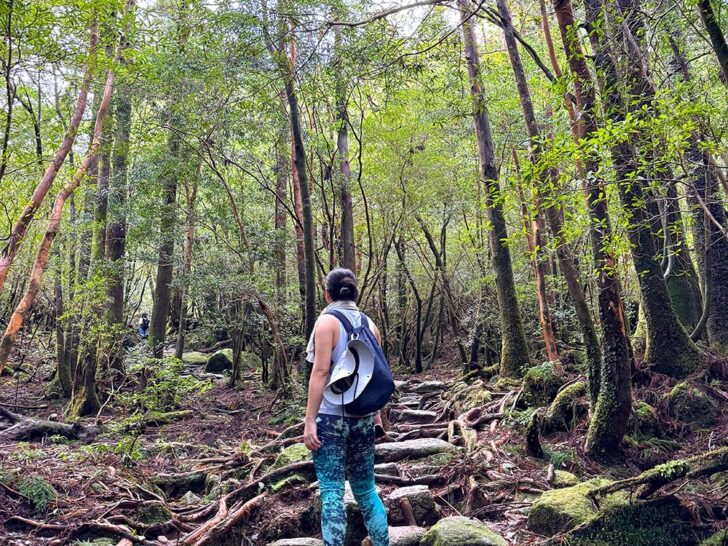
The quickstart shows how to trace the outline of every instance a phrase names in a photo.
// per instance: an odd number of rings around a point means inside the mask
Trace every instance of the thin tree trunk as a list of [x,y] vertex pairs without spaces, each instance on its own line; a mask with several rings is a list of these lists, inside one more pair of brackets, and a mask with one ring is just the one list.
[[495,162],[493,138],[481,78],[481,68],[472,21],[472,6],[465,0],[457,0],[461,10],[461,18],[464,49],[470,82],[473,105],[473,118],[477,136],[480,165],[480,176],[484,185],[487,216],[491,227],[489,234],[492,262],[496,277],[496,284],[502,335],[502,346],[500,368],[501,377],[518,376],[531,365],[531,360],[518,305],[509,248],[506,243],[508,236],[500,195],[497,168]]
[[1,294],[10,268],[34,217],[51,187],[56,176],[71,149],[86,106],[89,87],[96,67],[98,44],[98,23],[94,21],[91,27],[90,47],[87,66],[75,108],[63,140],[51,163],[34,191],[29,204],[25,207],[13,228],[10,238],[0,253],[0,292]]
[[[2,144],[0,148],[0,182],[4,178],[9,160],[9,154],[8,149],[13,117],[13,108],[17,90],[12,80],[13,56],[13,22],[14,0],[8,0],[6,8],[7,10],[7,17],[5,29],[5,44],[7,52],[7,57],[4,61],[5,72],[4,76],[6,91],[6,106],[7,108],[3,133]],[[0,292],[2,292],[2,281],[0,281]]]
[[103,122],[107,112],[114,84],[114,71],[110,70],[107,76],[103,97],[96,118],[93,140],[89,149],[81,164],[70,182],[61,190],[56,198],[46,232],[40,244],[36,259],[30,274],[28,287],[23,297],[13,313],[0,343],[0,372],[4,368],[26,315],[30,309],[40,289],[43,274],[47,266],[52,243],[59,231],[63,213],[63,208],[67,199],[79,185],[85,176],[91,162],[94,157],[98,152],[101,142]]
[[723,82],[728,86],[728,45],[724,34],[718,23],[713,9],[710,0],[697,0],[697,6],[699,15],[707,31],[714,51],[717,57],[723,76]]
[[[612,235],[602,183],[597,177],[599,161],[592,153],[585,162],[587,202],[591,223],[590,236],[597,275],[599,316],[601,325],[603,355],[599,378],[591,378],[590,382],[597,383],[599,392],[593,408],[587,439],[587,450],[591,456],[608,457],[619,453],[631,410],[631,361],[618,282],[615,275],[612,259],[608,251],[608,242]],[[587,137],[595,135],[598,129],[595,111],[595,86],[579,41],[571,0],[553,0],[565,51],[574,80],[577,102],[584,132]]]
[[286,211],[283,205],[287,199],[287,182],[288,164],[286,151],[289,131],[282,125],[276,145],[276,187],[275,210],[275,229],[276,237],[275,241],[274,262],[276,290],[276,300],[281,305],[285,305],[287,300],[286,293],[287,278],[286,271]]

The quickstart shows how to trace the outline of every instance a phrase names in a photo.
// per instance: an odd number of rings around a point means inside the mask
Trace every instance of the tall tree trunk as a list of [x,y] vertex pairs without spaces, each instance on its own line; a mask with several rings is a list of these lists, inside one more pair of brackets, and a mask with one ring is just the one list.
[[[615,274],[613,261],[608,251],[608,243],[611,237],[611,230],[602,183],[598,178],[598,158],[592,154],[585,160],[587,202],[591,223],[590,236],[597,275],[599,313],[602,335],[603,358],[598,378],[591,378],[590,383],[597,383],[598,393],[593,409],[587,439],[587,450],[590,455],[598,457],[610,457],[619,453],[631,410],[631,361],[618,282]],[[585,136],[590,137],[595,135],[598,129],[595,108],[595,87],[579,41],[571,0],[553,0],[565,51],[574,80],[577,104]]]
[[86,69],[75,108],[62,142],[41,180],[34,190],[29,203],[24,209],[13,227],[10,238],[0,253],[0,292],[1,294],[10,268],[34,217],[51,187],[56,176],[72,147],[80,123],[86,108],[88,91],[95,71],[98,49],[98,23],[94,21],[91,27],[90,49]]
[[476,45],[475,36],[472,20],[472,6],[465,0],[458,0],[461,12],[463,43],[470,82],[473,105],[473,116],[478,144],[480,168],[480,175],[485,188],[485,197],[488,221],[492,225],[489,234],[492,262],[496,277],[496,285],[502,336],[502,345],[500,367],[501,377],[518,376],[531,365],[530,355],[520,315],[509,249],[506,243],[508,235],[504,216],[494,152],[494,147],[489,118],[482,85],[480,60]]
[[[6,104],[5,121],[3,131],[2,143],[0,146],[0,182],[4,178],[9,160],[9,152],[8,152],[13,116],[13,108],[16,95],[17,89],[12,80],[12,70],[14,65],[13,56],[13,24],[14,0],[8,0],[6,7],[7,13],[4,37],[7,57],[3,60],[4,72],[4,79],[6,94]],[[2,282],[0,282],[0,293],[2,290]]]
[[126,208],[128,189],[128,160],[132,115],[131,89],[122,85],[117,96],[115,111],[116,122],[111,162],[113,170],[108,197],[109,217],[106,239],[106,257],[108,261],[108,284],[107,293],[109,298],[107,319],[111,328],[112,340],[110,350],[110,367],[123,372],[123,341],[125,334],[124,301],[124,283],[126,232],[127,227]]
[[[351,173],[349,163],[347,89],[341,58],[337,61],[336,92],[337,124],[338,124],[337,149],[340,173],[341,211],[341,220],[342,266],[354,272],[356,257],[353,220],[353,209],[351,191]],[[341,51],[341,27],[337,27],[335,31],[335,49]]]
[[288,162],[286,154],[289,130],[282,123],[276,145],[276,182],[275,217],[274,221],[276,238],[275,240],[274,261],[276,292],[276,300],[281,305],[285,305],[286,301],[287,284],[286,265],[286,210],[284,204],[287,200],[287,184]]
[[[631,252],[640,290],[647,330],[645,359],[658,372],[678,377],[685,376],[698,366],[699,356],[697,349],[673,312],[662,270],[657,259],[658,253],[652,227],[660,215],[655,199],[646,183],[647,178],[638,165],[639,161],[632,142],[624,141],[612,146],[612,154],[621,201],[630,216],[630,221],[627,230],[631,246]],[[590,38],[595,56],[595,63],[605,95],[605,109],[610,119],[617,124],[624,122],[628,108],[627,103],[621,94],[619,78],[611,49],[607,41],[609,37],[614,41],[622,37],[619,31],[610,36],[606,34],[605,19],[608,0],[585,0],[587,20],[591,27]],[[626,51],[627,73],[624,78],[634,97],[648,108],[654,96],[650,83],[640,63],[644,55],[635,58],[637,44],[635,36],[631,34],[625,41],[632,44],[631,51]],[[638,22],[632,19],[632,27],[637,29]],[[632,113],[636,116],[642,115],[640,109]],[[622,19],[618,14],[614,14],[616,20]],[[629,105],[635,99],[630,98]]]
[[282,64],[286,80],[285,85],[285,93],[289,108],[293,145],[294,165],[298,178],[301,201],[305,274],[305,304],[304,308],[305,328],[305,339],[311,335],[316,318],[316,304],[314,226],[307,167],[306,154],[303,138],[298,101],[295,89],[295,57],[293,54],[291,61]]
[[198,163],[192,186],[185,184],[185,189],[187,208],[186,214],[187,220],[186,239],[183,254],[182,270],[180,275],[182,284],[180,291],[179,326],[177,334],[177,340],[175,354],[176,358],[181,359],[184,349],[185,337],[187,322],[187,310],[189,297],[188,293],[189,289],[194,247],[196,224],[195,208],[202,164]]
[[708,33],[712,47],[717,57],[722,73],[723,82],[728,85],[728,45],[724,34],[718,23],[710,0],[697,0],[697,6],[700,17]]
[[60,190],[55,201],[47,228],[38,250],[37,256],[29,277],[29,284],[23,297],[13,313],[0,343],[0,373],[4,368],[26,315],[30,309],[40,289],[43,274],[47,266],[53,241],[59,232],[65,203],[68,198],[79,185],[84,178],[92,160],[97,153],[101,144],[103,122],[108,109],[114,83],[114,70],[109,70],[102,100],[96,118],[93,140],[89,149],[81,164],[70,182]]

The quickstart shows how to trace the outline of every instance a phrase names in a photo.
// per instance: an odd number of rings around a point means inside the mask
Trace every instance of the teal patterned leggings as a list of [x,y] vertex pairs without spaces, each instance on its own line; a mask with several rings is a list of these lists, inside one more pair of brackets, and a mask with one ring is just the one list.
[[375,436],[373,416],[358,418],[319,414],[317,418],[317,435],[322,445],[319,449],[313,452],[313,458],[320,489],[322,505],[322,535],[325,546],[343,546],[346,532],[347,520],[344,499],[345,480],[348,479],[357,503],[361,509],[368,532],[374,546],[388,546],[389,542],[386,511],[376,491],[374,480],[374,454]]

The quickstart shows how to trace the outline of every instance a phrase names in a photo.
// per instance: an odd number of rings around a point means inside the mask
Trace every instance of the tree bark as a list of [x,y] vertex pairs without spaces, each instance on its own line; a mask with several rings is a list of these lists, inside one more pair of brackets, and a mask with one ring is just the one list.
[[[597,178],[598,168],[598,159],[592,154],[585,160],[587,203],[591,222],[590,237],[597,276],[599,313],[602,335],[602,363],[598,378],[590,378],[590,383],[599,388],[587,436],[587,452],[595,457],[611,457],[619,453],[631,410],[631,361],[618,282],[615,275],[613,261],[608,251],[608,243],[611,237],[611,230],[602,181]],[[584,133],[587,138],[596,134],[598,129],[595,108],[595,86],[579,41],[571,0],[553,0],[565,51],[574,80],[576,99]]]
[[71,149],[87,103],[87,97],[92,78],[95,71],[98,49],[98,23],[94,21],[91,27],[90,49],[86,69],[75,108],[62,142],[46,172],[32,194],[29,204],[25,207],[13,228],[10,238],[0,253],[0,294],[1,294],[10,268],[34,217],[51,187],[56,176]]
[[286,210],[284,204],[287,199],[287,185],[288,161],[286,152],[289,132],[286,125],[282,124],[279,133],[279,137],[276,143],[276,186],[275,209],[275,231],[276,235],[274,255],[274,261],[276,292],[276,301],[283,306],[287,301],[286,293],[287,289],[286,258],[287,254],[286,249]]
[[477,137],[480,163],[480,176],[484,185],[487,217],[491,225],[489,236],[493,266],[496,278],[496,286],[500,315],[502,342],[500,372],[503,377],[518,376],[531,365],[530,355],[521,319],[516,293],[509,248],[506,242],[508,235],[503,210],[494,151],[493,138],[481,78],[481,68],[472,21],[472,6],[465,0],[458,0],[461,13],[461,25],[464,49],[469,77],[473,104],[473,117]]
[[103,98],[97,113],[93,139],[90,147],[81,164],[68,184],[62,188],[56,198],[47,228],[38,250],[37,256],[29,277],[28,287],[23,297],[13,313],[0,343],[0,373],[8,360],[9,356],[25,317],[32,305],[41,287],[42,276],[47,266],[52,243],[60,230],[64,204],[68,198],[79,185],[87,173],[90,163],[97,154],[101,143],[103,122],[107,112],[114,84],[114,70],[109,70],[106,81]]
[[697,6],[699,15],[708,33],[712,47],[717,57],[722,73],[724,83],[728,86],[728,45],[724,34],[718,23],[713,9],[710,0],[697,0]]

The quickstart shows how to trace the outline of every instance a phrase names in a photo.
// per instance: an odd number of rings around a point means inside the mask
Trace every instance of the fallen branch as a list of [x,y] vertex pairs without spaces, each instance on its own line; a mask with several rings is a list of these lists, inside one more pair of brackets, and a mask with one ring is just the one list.
[[617,481],[611,484],[593,489],[589,494],[591,498],[607,495],[623,489],[632,489],[641,486],[637,493],[637,498],[644,499],[665,485],[682,478],[692,479],[711,475],[728,469],[728,446],[690,458],[677,460],[659,465],[634,477]]
[[35,419],[16,414],[0,406],[0,415],[12,424],[12,426],[0,432],[0,440],[21,441],[31,440],[48,436],[60,435],[70,439],[77,439],[85,430],[83,426],[77,423],[69,424],[41,419]]

